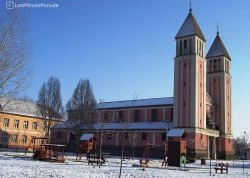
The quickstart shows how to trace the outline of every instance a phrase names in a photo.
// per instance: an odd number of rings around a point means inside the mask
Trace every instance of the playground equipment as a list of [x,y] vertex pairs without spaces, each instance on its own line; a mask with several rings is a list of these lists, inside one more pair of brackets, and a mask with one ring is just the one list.
[[174,128],[169,131],[167,135],[168,139],[168,164],[169,166],[182,167],[186,167],[186,143],[185,139],[187,135],[184,129],[180,129]]
[[77,156],[76,159],[77,160],[81,160],[83,153],[86,153],[86,157],[89,155],[87,154],[91,152],[90,151],[94,149],[95,151],[96,147],[97,140],[94,134],[83,134],[80,139],[80,143]]
[[65,162],[64,151],[64,149],[66,145],[50,144],[41,144],[40,147],[40,149],[34,152],[33,159],[38,160],[48,161],[61,162],[61,163]]
[[105,155],[103,154],[99,155],[101,154],[95,149],[91,150],[88,154],[87,152],[87,156],[88,164],[92,164],[93,166],[93,163],[101,164],[105,163],[106,161]]
[[158,145],[152,144],[147,143],[145,146],[144,153],[143,152],[143,157],[139,160],[141,168],[142,167],[148,167],[149,157],[149,153],[150,147],[160,147],[164,148],[164,156],[162,166],[165,162],[165,166],[167,164],[167,160],[166,157],[167,159],[168,145],[166,144],[162,145]]
[[[31,139],[31,140],[28,147],[26,149],[25,154],[26,156],[26,152],[27,153],[29,149],[32,149],[33,153],[41,148],[40,147],[39,145],[41,144],[45,144],[48,143],[48,138],[44,137],[37,137],[33,136]],[[37,142],[39,141],[40,143]]]

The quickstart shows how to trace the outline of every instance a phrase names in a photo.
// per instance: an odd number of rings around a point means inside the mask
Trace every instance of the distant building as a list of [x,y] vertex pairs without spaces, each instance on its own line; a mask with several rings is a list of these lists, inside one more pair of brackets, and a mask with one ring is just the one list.
[[[97,107],[98,111],[97,124],[93,125],[98,132],[104,133],[102,137],[103,147],[105,151],[120,154],[124,137],[126,150],[131,150],[138,155],[142,155],[144,146],[149,143],[156,146],[152,149],[155,154],[164,152],[162,146],[166,141],[166,134],[171,128],[180,129],[185,129],[187,136],[187,142],[188,156],[196,158],[205,157],[228,159],[233,158],[233,153],[232,116],[232,112],[231,98],[232,94],[231,85],[231,73],[230,71],[231,59],[220,37],[218,32],[206,56],[205,53],[205,38],[192,12],[191,8],[188,14],[175,37],[176,41],[176,52],[174,70],[174,97],[160,98],[107,102],[99,103]],[[53,130],[52,141],[60,143],[69,143],[74,134],[68,129],[73,122],[69,120],[57,126]],[[100,144],[100,136],[98,141]]]
[[18,100],[8,100],[4,98],[1,98],[0,103],[1,107],[0,114],[0,147],[5,148],[22,148],[24,149],[28,147],[33,136],[34,137],[45,137],[45,127],[44,123],[46,121],[43,117],[39,108],[37,104],[29,102]]

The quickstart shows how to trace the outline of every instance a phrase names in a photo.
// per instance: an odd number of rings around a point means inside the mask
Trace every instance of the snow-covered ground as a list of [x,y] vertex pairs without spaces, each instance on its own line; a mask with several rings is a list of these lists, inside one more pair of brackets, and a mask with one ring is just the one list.
[[[113,157],[111,156],[107,158],[107,163],[99,168],[99,166],[95,165],[88,165],[84,157],[80,163],[75,161],[76,156],[67,154],[65,163],[46,162],[40,161],[35,161],[31,159],[31,154],[28,154],[29,157],[20,158],[23,153],[7,152],[0,151],[0,178],[46,178],[50,177],[67,178],[84,178],[82,177],[91,178],[117,178],[119,175],[119,171],[120,159],[117,157]],[[132,160],[127,160],[123,161],[122,177],[125,178],[129,177],[138,178],[163,178],[167,177],[174,178],[179,177],[186,178],[210,177],[209,160],[206,166],[200,165],[200,161],[196,161],[195,163],[187,164],[186,170],[182,170],[178,168],[170,167],[161,167],[161,160],[151,159],[150,158],[149,167],[144,170],[139,166],[139,158]],[[235,178],[242,177],[250,177],[250,161],[244,161],[245,168],[243,173],[243,161],[228,161],[229,165],[229,174],[215,174],[214,170],[215,160],[212,160],[212,176],[217,177],[231,177]]]

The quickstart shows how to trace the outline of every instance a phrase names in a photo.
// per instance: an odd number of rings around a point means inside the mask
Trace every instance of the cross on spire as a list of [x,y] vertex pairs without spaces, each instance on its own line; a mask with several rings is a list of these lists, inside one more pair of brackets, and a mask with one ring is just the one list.
[[216,27],[217,29],[217,35],[219,35],[219,29],[218,22]]
[[192,4],[191,0],[189,2],[190,7],[189,10],[191,13],[192,9]]

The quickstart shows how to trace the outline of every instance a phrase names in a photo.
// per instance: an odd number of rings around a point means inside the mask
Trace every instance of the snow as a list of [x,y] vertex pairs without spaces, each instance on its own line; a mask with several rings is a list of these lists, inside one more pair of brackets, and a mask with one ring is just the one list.
[[127,108],[134,107],[151,106],[169,105],[173,105],[173,97],[164,97],[162,98],[152,98],[148,99],[130,100],[120,101],[106,102],[102,102],[97,105],[97,108],[100,109],[118,108]]
[[87,141],[95,135],[93,134],[83,134],[80,138],[81,141]]
[[[107,158],[107,163],[99,168],[99,166],[95,165],[87,165],[86,158],[82,158],[82,162],[76,162],[75,160],[76,156],[71,153],[67,153],[66,159],[65,163],[46,162],[40,161],[33,161],[30,154],[26,157],[21,158],[20,156],[24,153],[4,152],[0,152],[0,178],[20,178],[18,177],[26,178],[46,178],[50,177],[71,178],[78,178],[82,177],[95,178],[101,178],[105,177],[110,178],[117,178],[119,175],[119,171],[120,159],[117,157],[113,157],[111,156]],[[139,166],[139,158],[135,158],[133,161],[132,159],[123,161],[122,177],[127,178],[127,177],[140,178],[160,178],[167,177],[174,178],[178,177],[187,178],[197,178],[201,177],[203,178],[210,177],[209,166],[209,161],[207,161],[207,165],[201,165],[199,160],[194,163],[187,164],[187,168],[183,169],[172,167],[161,167],[161,160],[154,159],[150,159],[149,163],[149,167],[144,170]],[[233,178],[237,177],[250,177],[250,161],[245,161],[244,166],[245,164],[244,174],[242,169],[243,161],[228,161],[229,165],[229,174],[215,174],[214,170],[215,160],[212,160],[212,177],[229,177]]]
[[185,130],[184,129],[174,128],[175,129],[171,129],[167,134],[167,137],[182,137],[185,132]]

